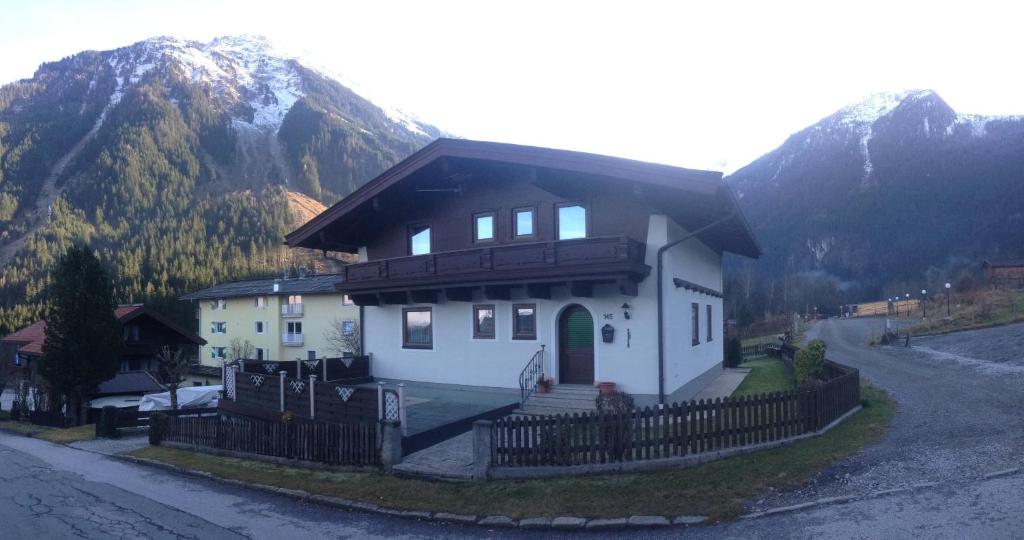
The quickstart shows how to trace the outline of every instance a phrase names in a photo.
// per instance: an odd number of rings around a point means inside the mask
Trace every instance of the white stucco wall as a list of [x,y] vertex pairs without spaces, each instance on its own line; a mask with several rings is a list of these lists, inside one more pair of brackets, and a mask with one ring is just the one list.
[[[695,238],[667,250],[664,259],[663,285],[664,291],[665,377],[665,393],[670,394],[707,371],[720,365],[723,359],[723,303],[721,298],[676,287],[672,278],[679,278],[721,292],[723,282],[721,256]],[[664,245],[666,241],[673,241],[688,233],[672,221],[662,216],[652,216],[649,231],[648,264],[655,267],[657,247]],[[692,345],[691,321],[693,301],[699,304],[700,344]],[[706,305],[712,305],[712,341],[707,340]]]
[[[404,306],[365,307],[364,334],[366,351],[374,354],[373,368],[375,377],[456,384],[517,388],[519,373],[542,343],[547,349],[547,372],[558,381],[558,317],[563,309],[572,304],[580,304],[589,310],[595,322],[595,381],[613,381],[622,389],[633,394],[657,395],[658,391],[656,282],[655,275],[657,249],[668,241],[681,237],[686,232],[663,215],[650,218],[646,263],[652,267],[651,276],[639,284],[637,297],[623,296],[615,286],[596,286],[592,298],[571,297],[566,287],[554,287],[551,300],[528,299],[522,289],[513,289],[511,301],[486,301],[478,290],[473,302],[444,302],[421,306],[433,308],[433,350],[406,349],[402,348],[402,310]],[[664,260],[666,395],[671,393],[722,362],[722,299],[675,288],[672,278],[678,277],[718,291],[722,288],[721,257],[698,240],[694,239],[668,250]],[[538,337],[536,341],[512,340],[511,304],[523,302],[537,304]],[[473,304],[494,304],[496,308],[496,338],[491,340],[472,339],[472,308]],[[690,325],[691,301],[700,303],[701,344],[692,347]],[[713,308],[713,341],[706,342],[706,304]],[[614,343],[602,343],[600,330],[607,323],[615,328]],[[629,321],[623,317],[623,302],[631,305]]]

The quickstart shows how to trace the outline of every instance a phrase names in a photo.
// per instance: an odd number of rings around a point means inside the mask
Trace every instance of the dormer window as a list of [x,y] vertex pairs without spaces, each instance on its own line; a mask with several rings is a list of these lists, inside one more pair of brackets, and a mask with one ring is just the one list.
[[558,240],[564,240],[587,238],[587,214],[586,209],[582,206],[574,204],[558,205],[557,213]]
[[429,226],[425,225],[418,225],[409,227],[409,255],[422,255],[431,253],[431,231]]
[[526,208],[518,208],[513,210],[513,223],[514,237],[517,239],[524,238],[528,238],[536,236],[536,213],[535,208],[528,207]]
[[495,214],[491,212],[475,214],[473,219],[474,233],[474,242],[486,242],[495,240]]

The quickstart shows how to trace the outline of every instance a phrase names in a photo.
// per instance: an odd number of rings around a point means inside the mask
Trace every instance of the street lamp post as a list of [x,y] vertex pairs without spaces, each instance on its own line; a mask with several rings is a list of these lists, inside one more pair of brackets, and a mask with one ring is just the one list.
[[946,295],[947,297],[947,318],[951,318],[950,307],[950,297],[951,283],[947,282],[945,284]]
[[927,299],[926,295],[927,293],[926,289],[922,289],[921,292],[922,298],[921,303],[922,301],[923,314],[922,318],[927,318]]
[[912,309],[910,304],[909,303],[911,296],[909,292],[906,292],[904,296],[906,300],[905,303],[907,306],[907,314],[906,314],[908,318],[912,315],[911,314]]

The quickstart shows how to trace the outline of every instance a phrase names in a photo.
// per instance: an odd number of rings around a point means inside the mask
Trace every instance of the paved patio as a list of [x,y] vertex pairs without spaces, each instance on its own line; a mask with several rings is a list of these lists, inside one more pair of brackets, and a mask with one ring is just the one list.
[[416,435],[500,409],[515,406],[520,402],[520,390],[513,389],[471,386],[380,379],[376,382],[360,385],[365,388],[376,388],[378,382],[384,382],[386,388],[396,388],[399,383],[404,384],[407,410],[408,436]]

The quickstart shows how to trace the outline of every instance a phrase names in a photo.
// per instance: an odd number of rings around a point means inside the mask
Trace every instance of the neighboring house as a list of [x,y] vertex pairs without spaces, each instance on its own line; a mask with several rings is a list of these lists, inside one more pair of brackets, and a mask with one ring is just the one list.
[[[363,307],[364,352],[373,354],[374,377],[516,389],[526,364],[544,346],[544,371],[558,383],[590,385],[600,381],[613,382],[643,403],[689,398],[715,377],[723,361],[722,258],[724,251],[757,258],[761,251],[721,174],[582,153],[496,143],[439,139],[388,170],[287,236],[289,246],[358,254],[359,262],[345,267],[336,287]],[[665,246],[662,270],[658,268],[659,250]]]
[[1024,261],[1006,261],[996,262],[984,261],[982,267],[990,285],[997,288],[1016,289],[1024,289]]
[[[159,354],[164,346],[182,350],[187,357],[196,357],[196,347],[206,344],[202,338],[144,305],[119,305],[115,310],[116,317],[122,325],[125,345],[121,353],[121,364],[120,373],[112,379],[100,385],[99,395],[141,395],[150,391],[160,391]],[[41,320],[0,339],[0,346],[7,364],[15,371],[29,372],[37,360],[42,357],[45,338],[46,322]]]
[[340,276],[336,275],[301,275],[293,278],[253,280],[224,283],[183,296],[181,300],[196,301],[200,333],[207,343],[200,351],[200,365],[202,369],[220,369],[224,361],[230,359],[232,342],[243,344],[247,342],[253,347],[249,359],[276,361],[341,356],[337,351],[333,351],[326,337],[335,321],[341,325],[340,331],[357,333],[360,309],[334,288]]

